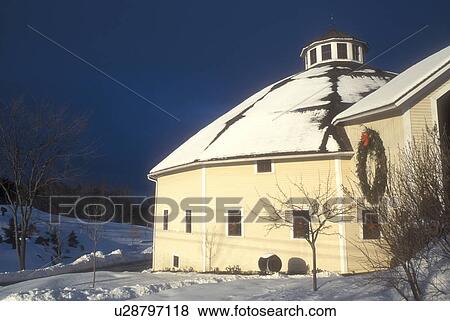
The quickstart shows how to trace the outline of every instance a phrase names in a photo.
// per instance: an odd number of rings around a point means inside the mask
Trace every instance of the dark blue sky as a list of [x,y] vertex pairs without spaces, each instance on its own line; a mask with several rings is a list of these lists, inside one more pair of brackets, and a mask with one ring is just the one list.
[[[134,192],[147,195],[153,187],[145,178],[148,170],[191,135],[259,89],[277,80],[303,69],[298,53],[304,45],[330,28],[330,16],[334,15],[335,27],[369,42],[369,60],[425,25],[430,25],[427,29],[376,60],[371,65],[394,71],[401,71],[415,62],[449,44],[450,40],[450,2],[446,0],[429,2],[419,1],[246,1],[111,1],[22,1],[2,0],[0,7],[0,100],[7,101],[13,97],[25,95],[37,100],[46,100],[90,115],[89,127],[86,133],[87,139],[96,141],[98,157],[90,161],[85,170],[85,176],[94,181],[129,187]],[[176,121],[36,34],[26,26],[34,27],[180,118],[181,122]]]

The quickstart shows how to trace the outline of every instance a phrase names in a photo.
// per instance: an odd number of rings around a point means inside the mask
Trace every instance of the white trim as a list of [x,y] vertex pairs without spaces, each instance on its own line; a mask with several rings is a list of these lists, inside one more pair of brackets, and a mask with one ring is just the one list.
[[[348,259],[347,255],[346,232],[346,224],[342,217],[338,224],[339,232],[339,249],[340,265],[340,269],[341,273],[348,273]],[[335,161],[335,174],[336,190],[336,194],[339,198],[343,196],[342,185],[342,163],[341,159],[336,158]]]
[[389,112],[397,109],[399,107],[394,104],[390,104],[388,105],[382,106],[376,109],[372,110],[365,111],[352,115],[347,116],[342,118],[336,118],[340,116],[338,115],[333,119],[332,124],[335,125],[342,124],[350,121],[359,120],[363,118],[368,117],[386,112]]
[[402,117],[403,126],[404,132],[405,143],[413,141],[412,140],[412,131],[411,116],[410,109],[406,111],[405,112]]
[[363,228],[363,217],[362,213],[364,210],[363,208],[359,207],[357,207],[357,216],[358,232],[358,236],[360,241],[364,241]]
[[361,45],[358,45],[359,57],[359,59],[354,61],[359,61],[361,63],[365,62],[364,61],[364,53],[363,49]]
[[[157,221],[153,220],[152,247],[152,268],[153,272],[155,270],[156,260],[156,248],[155,244],[157,227],[156,222]],[[157,212],[158,198],[158,181],[156,180],[154,180],[155,184],[155,199],[154,214],[156,214],[157,216],[158,210]]]
[[435,124],[439,134],[440,131],[439,124],[439,119],[438,115],[439,115],[438,107],[437,103],[438,97],[432,97],[434,96],[430,97],[431,107],[431,111],[433,124]]
[[336,158],[335,161],[335,170],[336,190],[338,197],[342,197],[343,196],[342,185],[342,166],[341,168],[342,162],[340,158]]
[[331,60],[333,60],[333,61],[337,59],[338,59],[337,54],[337,42],[332,42],[331,45]]
[[172,167],[153,172],[148,174],[148,178],[152,179],[161,175],[167,173],[188,168],[201,166],[208,165],[218,165],[240,163],[246,162],[251,163],[260,160],[268,159],[273,160],[282,160],[311,159],[322,158],[333,159],[336,157],[346,157],[350,158],[353,157],[354,153],[353,151],[348,151],[346,152],[339,152],[317,153],[302,154],[284,155],[278,155],[254,157],[252,158],[247,157],[231,159],[215,160],[208,160],[196,162],[192,162],[187,164],[179,165]]
[[449,71],[450,65],[447,61],[447,63],[439,69],[437,71],[424,81],[416,85],[413,89],[409,90],[406,94],[399,98],[395,103],[399,107],[403,104],[409,100],[416,94],[420,91],[422,90],[428,85],[444,74]]
[[[309,66],[310,69],[311,67],[316,65],[322,62],[322,46],[321,46],[317,45],[319,46],[314,47],[317,48],[316,55],[316,63]],[[312,48],[307,51],[310,52],[308,51],[312,49]]]
[[202,167],[201,187],[202,193],[202,197],[204,205],[203,215],[202,230],[202,242],[203,262],[203,272],[206,272],[206,263],[207,259],[206,257],[207,253],[206,246],[206,168]]
[[[225,226],[225,235],[230,238],[243,238],[244,236],[244,212],[242,208],[243,207],[229,207],[231,208],[227,208],[225,213],[224,214],[225,217],[227,217],[227,220]],[[229,225],[228,218],[228,212],[233,210],[238,211],[240,211],[241,215],[241,235],[228,235],[228,223]]]
[[351,43],[347,43],[347,56],[348,60],[355,60],[353,56],[353,52],[352,50],[353,44]]

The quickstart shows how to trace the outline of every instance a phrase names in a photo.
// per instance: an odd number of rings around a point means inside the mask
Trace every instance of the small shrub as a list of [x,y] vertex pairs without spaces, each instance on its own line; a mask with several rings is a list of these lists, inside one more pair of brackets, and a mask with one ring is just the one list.
[[172,267],[166,267],[161,271],[166,272],[178,272],[178,270],[176,268]]
[[230,274],[241,274],[242,271],[239,265],[234,265],[232,266],[227,266],[226,268],[226,272],[228,272]]

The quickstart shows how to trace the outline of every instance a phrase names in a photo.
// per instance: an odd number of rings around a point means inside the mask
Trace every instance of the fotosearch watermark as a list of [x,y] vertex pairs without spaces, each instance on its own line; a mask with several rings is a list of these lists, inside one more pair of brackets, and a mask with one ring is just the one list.
[[[86,223],[104,224],[112,221],[124,223],[129,223],[124,219],[131,216],[149,225],[156,223],[171,222],[176,221],[178,217],[182,215],[182,222],[186,221],[186,211],[191,214],[189,218],[191,223],[204,223],[208,222],[227,223],[229,211],[241,210],[248,214],[243,217],[242,223],[266,223],[274,222],[276,216],[280,217],[285,214],[298,210],[309,211],[311,222],[320,221],[320,216],[329,216],[328,221],[332,223],[349,222],[361,222],[362,218],[358,213],[364,210],[371,210],[365,204],[364,198],[357,199],[346,197],[331,198],[323,204],[314,199],[305,197],[293,197],[281,202],[265,197],[257,199],[252,206],[243,206],[244,197],[187,197],[179,201],[166,197],[120,196],[83,196],[63,195],[63,196],[50,196],[50,211],[52,215],[50,224],[59,224],[62,216],[69,216]],[[385,207],[396,208],[396,200],[384,197],[376,207]],[[155,208],[159,209],[155,215]]]

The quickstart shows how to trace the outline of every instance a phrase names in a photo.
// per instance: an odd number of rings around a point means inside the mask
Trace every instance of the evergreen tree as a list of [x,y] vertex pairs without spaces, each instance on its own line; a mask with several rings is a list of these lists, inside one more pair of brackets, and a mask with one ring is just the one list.
[[44,246],[48,246],[49,244],[49,239],[42,236],[38,236],[35,241],[35,245],[36,244]]
[[14,222],[12,218],[9,221],[9,223],[8,227],[3,227],[2,229],[4,233],[5,238],[4,242],[8,244],[11,244],[12,248],[12,249],[16,249],[15,235]]
[[61,263],[62,259],[62,252],[63,254],[62,248],[62,244],[59,231],[58,232],[57,228],[52,227],[49,234],[53,252],[52,259],[53,264]]
[[72,230],[68,237],[68,246],[73,248],[77,248],[79,244],[79,242],[77,236],[73,230]]

